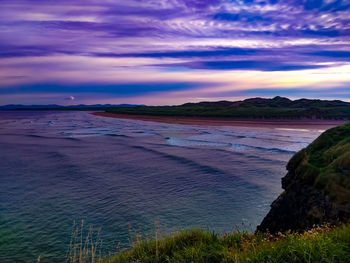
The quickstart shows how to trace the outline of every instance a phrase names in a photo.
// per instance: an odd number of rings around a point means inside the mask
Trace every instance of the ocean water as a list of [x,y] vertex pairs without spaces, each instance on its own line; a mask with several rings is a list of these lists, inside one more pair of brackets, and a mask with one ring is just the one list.
[[145,236],[154,234],[155,224],[160,224],[163,234],[186,228],[199,227],[223,233],[237,229],[253,231],[269,210],[269,204],[282,192],[280,180],[285,174],[286,163],[295,152],[305,147],[321,133],[320,128],[310,129],[298,129],[282,127],[255,128],[251,127],[225,127],[181,125],[98,117],[85,112],[0,112],[0,262],[13,261],[34,262],[40,255],[42,261],[64,261],[69,244],[73,221],[84,220],[86,225],[102,228],[101,236],[105,249],[113,252],[118,244],[122,247],[128,247],[134,232]]

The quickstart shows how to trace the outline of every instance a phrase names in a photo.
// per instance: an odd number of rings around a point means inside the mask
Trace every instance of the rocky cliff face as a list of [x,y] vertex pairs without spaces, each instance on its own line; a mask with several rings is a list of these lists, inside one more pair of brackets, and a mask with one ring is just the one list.
[[297,231],[303,231],[315,225],[326,223],[335,224],[339,222],[349,222],[350,216],[350,124],[346,124],[329,130],[324,133],[310,145],[305,149],[295,154],[289,162],[287,166],[288,173],[282,180],[282,187],[285,191],[272,203],[270,211],[258,227],[258,231],[268,231],[272,233],[279,232],[284,232],[288,230]]

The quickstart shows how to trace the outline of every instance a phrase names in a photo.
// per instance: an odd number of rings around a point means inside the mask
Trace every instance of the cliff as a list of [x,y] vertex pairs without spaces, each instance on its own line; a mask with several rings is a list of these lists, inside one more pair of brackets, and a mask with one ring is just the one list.
[[271,209],[262,222],[257,228],[257,231],[270,231],[271,233],[282,232],[289,230],[296,231],[302,231],[310,228],[314,225],[322,224],[326,223],[333,224],[340,222],[348,222],[350,218],[350,123],[326,131],[321,135],[311,144],[306,148],[294,155],[287,165],[288,174],[282,180],[282,187],[285,191],[272,203]]

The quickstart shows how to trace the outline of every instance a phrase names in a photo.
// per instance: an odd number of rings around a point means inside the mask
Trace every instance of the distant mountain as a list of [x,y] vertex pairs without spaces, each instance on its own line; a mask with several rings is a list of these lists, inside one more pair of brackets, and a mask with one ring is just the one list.
[[275,98],[269,99],[257,97],[255,98],[251,98],[241,101],[232,102],[228,101],[210,102],[187,103],[180,106],[190,106],[199,105],[207,107],[282,107],[297,108],[320,107],[333,107],[346,106],[350,106],[350,103],[337,100],[328,101],[330,100],[307,99],[291,100],[284,97],[276,96]]
[[164,116],[212,117],[248,118],[286,119],[298,119],[302,118],[313,119],[350,119],[350,103],[337,100],[326,100],[306,99],[292,100],[278,96],[271,99],[261,98],[252,98],[241,101],[226,101],[210,102],[188,103],[177,106],[141,106],[129,108],[122,107],[105,110],[112,113],[141,115]]
[[129,107],[144,106],[144,105],[122,104],[115,105],[111,104],[104,104],[84,105],[85,104],[75,105],[65,106],[53,104],[47,105],[30,105],[12,104],[8,104],[10,105],[6,105],[0,106],[0,110],[53,110],[78,110],[103,109],[103,110],[112,108],[117,107]]

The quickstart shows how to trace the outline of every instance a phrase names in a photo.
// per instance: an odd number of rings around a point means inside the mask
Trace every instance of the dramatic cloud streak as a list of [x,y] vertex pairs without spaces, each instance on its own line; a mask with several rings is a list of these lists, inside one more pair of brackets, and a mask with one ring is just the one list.
[[125,102],[159,104],[181,103],[191,100],[235,99],[250,96],[266,96],[281,95],[293,97],[315,97],[349,99],[347,89],[350,85],[350,0],[295,0],[288,1],[266,0],[131,0],[127,1],[91,0],[60,1],[46,0],[0,0],[0,104],[15,103],[73,103],[66,97],[74,96],[74,103],[104,102],[115,103]]

